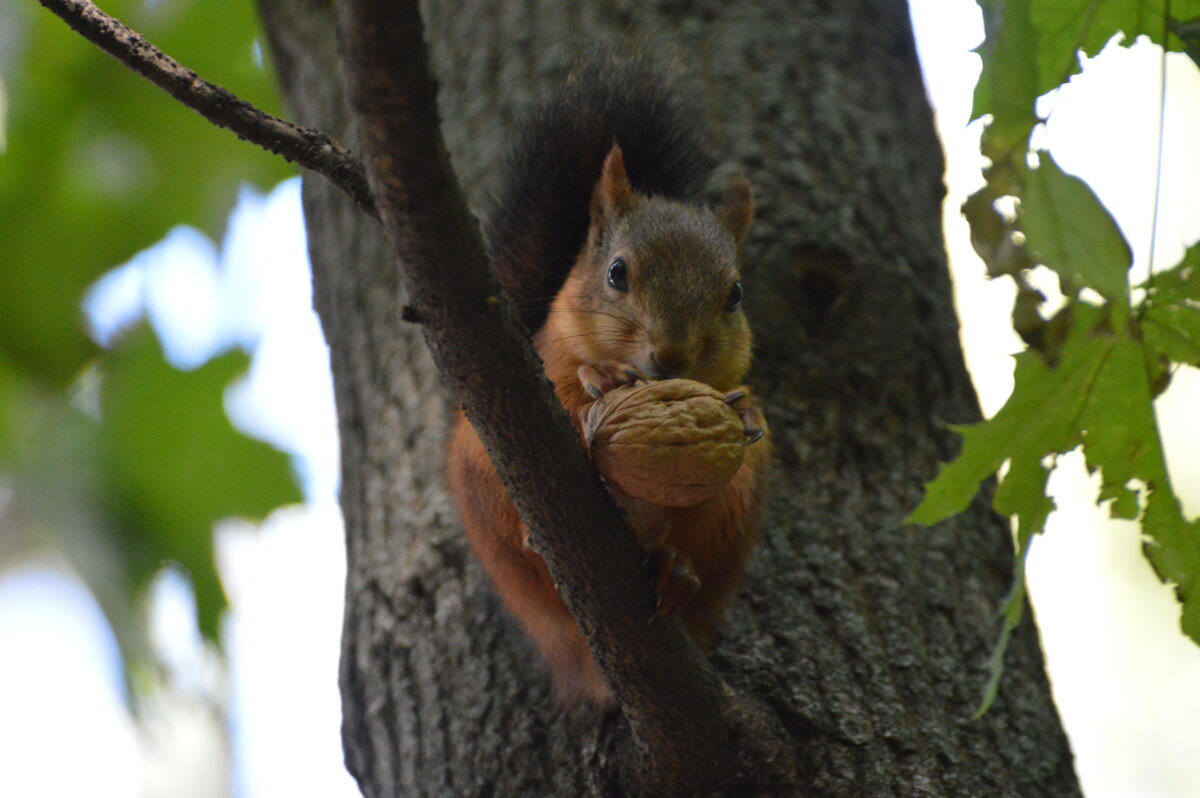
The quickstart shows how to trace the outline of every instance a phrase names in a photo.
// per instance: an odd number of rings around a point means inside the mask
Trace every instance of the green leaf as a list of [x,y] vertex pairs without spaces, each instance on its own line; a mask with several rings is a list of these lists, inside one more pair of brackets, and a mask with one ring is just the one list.
[[1173,52],[1196,46],[1195,18],[1200,16],[1200,0],[1174,0],[1171,7],[1173,36],[1163,39],[1166,18],[1163,0],[1130,0],[1122,3],[1111,0],[978,0],[984,15],[985,41],[977,50],[982,58],[982,71],[975,91],[972,120],[988,114],[994,118],[984,134],[983,154],[993,161],[993,168],[1004,168],[1008,161],[1014,163],[1025,153],[1027,140],[1036,121],[1035,104],[1038,98],[1056,88],[1080,71],[1079,52],[1092,57],[1117,35],[1126,47],[1142,34]]
[[236,432],[223,410],[222,397],[231,380],[246,369],[248,358],[241,352],[230,352],[189,373],[167,366],[157,342],[146,327],[128,336],[105,363],[101,411],[106,443],[105,468],[118,534],[123,538],[135,585],[143,585],[167,562],[176,562],[191,574],[202,633],[215,640],[219,613],[226,603],[213,560],[213,525],[227,517],[260,518],[277,506],[301,500],[285,454]]
[[1138,479],[1150,484],[1160,484],[1166,478],[1165,467],[1158,440],[1148,375],[1141,345],[1129,336],[1119,336],[1115,341],[1095,379],[1080,420],[1083,431],[1083,449],[1089,469],[1102,472],[1101,500],[1116,498],[1131,479]]
[[12,466],[16,458],[23,429],[26,428],[22,398],[22,382],[20,373],[7,363],[0,352],[0,469],[11,472]]
[[1017,466],[1017,480],[1033,479],[1026,471],[1046,455],[1068,451],[1078,443],[1078,418],[1091,385],[1114,343],[1112,336],[1099,328],[1102,318],[1097,309],[1081,304],[1076,306],[1071,334],[1063,347],[1057,368],[1050,368],[1039,353],[1027,350],[1016,357],[1013,392],[1004,406],[993,418],[979,424],[955,428],[963,434],[962,448],[957,458],[943,466],[937,477],[927,485],[924,498],[906,522],[931,525],[960,512],[970,503],[982,481],[996,473],[1003,463],[1010,460]]
[[[1164,37],[1165,27],[1174,32],[1177,27],[1186,32],[1190,30],[1188,21],[1200,16],[1200,0],[1171,0],[1169,22],[1166,13],[1167,9],[1164,0],[1128,0],[1121,2],[1106,0],[1099,2],[1092,1],[1095,6],[1094,30],[1083,46],[1088,55],[1094,55],[1116,31],[1123,33],[1121,45],[1130,46],[1138,36],[1146,36],[1155,44],[1163,47],[1170,52],[1184,52],[1187,42],[1182,40],[1182,34]],[[1049,13],[1054,13],[1054,0],[1041,0],[1046,6]]]
[[1127,488],[1122,488],[1113,499],[1110,506],[1110,516],[1115,519],[1135,520],[1140,510],[1139,496],[1138,492]]
[[[5,40],[19,43],[5,60],[8,95],[7,149],[0,157],[0,225],[5,268],[0,269],[0,349],[14,366],[60,387],[70,382],[96,350],[85,334],[79,305],[85,289],[105,271],[162,237],[174,225],[187,223],[217,236],[234,202],[240,182],[271,186],[293,171],[286,163],[217,128],[111,58],[35,3],[14,3],[4,17],[17,30]],[[115,0],[104,7],[199,73],[268,110],[278,106],[271,80],[252,54],[257,28],[252,4],[239,0],[177,0],[167,3]]]
[[1019,624],[1023,611],[1026,592],[1024,578],[1025,566],[1032,538],[1028,537],[1019,541],[1015,557],[1015,569],[1010,591],[1002,606],[1000,614],[1002,621],[1001,633],[992,651],[987,664],[988,677],[981,698],[980,704],[973,716],[976,720],[988,711],[994,702],[997,695],[1004,668],[1004,658],[1012,633]]
[[1014,237],[1015,227],[1012,221],[1005,218],[996,210],[995,203],[999,197],[993,185],[989,183],[967,199],[962,207],[962,213],[970,225],[972,246],[986,265],[989,278],[1005,274],[1016,276],[1035,265],[1024,246],[1018,243]]
[[1097,376],[1115,343],[1098,309],[1075,303],[1070,334],[1060,350],[1056,368],[1048,365],[1041,353],[1029,349],[1017,356],[1013,393],[1002,409],[990,420],[960,429],[964,442],[958,458],[943,467],[937,478],[926,486],[926,495],[907,522],[930,525],[964,509],[977,492],[980,482],[995,473],[1005,461],[1010,468],[994,494],[993,507],[998,513],[1018,517],[1013,583],[1002,607],[1003,626],[987,666],[988,676],[976,717],[983,714],[995,700],[1003,670],[1004,656],[1013,631],[1020,621],[1025,597],[1024,564],[1033,536],[1042,532],[1055,503],[1045,494],[1049,472],[1042,463],[1043,458],[1070,450],[1080,441],[1080,417]]
[[988,677],[979,706],[974,717],[981,717],[994,703],[1003,671],[1004,657],[1013,632],[1022,617],[1025,597],[1025,565],[1033,536],[1044,531],[1046,521],[1055,504],[1045,493],[1050,471],[1041,465],[1040,459],[1026,456],[1011,461],[1010,469],[995,493],[993,504],[994,510],[1005,515],[1015,515],[1018,519],[1014,573],[1009,593],[1001,607],[1002,629],[988,662]]
[[1181,263],[1169,270],[1153,276],[1140,286],[1147,291],[1147,297],[1140,309],[1142,330],[1145,341],[1151,352],[1163,355],[1176,362],[1200,366],[1200,243],[1188,249]]
[[[1168,20],[1164,0],[981,0],[987,37],[979,49],[983,62],[971,117],[993,116],[981,139],[987,185],[963,206],[972,228],[972,242],[993,275],[1010,274],[1019,286],[1013,326],[1034,350],[1018,355],[1013,394],[1000,412],[988,422],[964,428],[962,451],[932,482],[909,522],[932,524],[964,509],[982,481],[1008,462],[1008,472],[994,494],[994,509],[1018,519],[1015,576],[1003,609],[1003,626],[988,665],[989,676],[979,715],[995,700],[1007,645],[1024,603],[1024,561],[1033,535],[1043,530],[1054,503],[1044,494],[1048,473],[1043,459],[1082,444],[1089,470],[1101,472],[1100,502],[1109,501],[1113,517],[1142,520],[1147,556],[1162,579],[1175,584],[1183,609],[1181,622],[1184,632],[1200,643],[1200,522],[1188,522],[1170,485],[1152,400],[1166,388],[1176,362],[1200,366],[1200,248],[1193,247],[1178,268],[1149,280],[1132,324],[1128,272],[1133,256],[1108,212],[1084,182],[1062,172],[1048,153],[1038,153],[1036,167],[1030,168],[1026,155],[1030,135],[1037,121],[1035,102],[1080,71],[1080,55],[1093,56],[1116,37],[1125,46],[1142,34],[1170,50],[1200,51],[1200,0],[1175,0]],[[1047,323],[1041,316],[1039,295],[1024,278],[1032,259],[1057,271],[1069,304]],[[994,206],[997,197],[1017,196],[1019,238]],[[1103,308],[1093,308],[1077,299],[1082,287],[1092,288],[1106,300]]]
[[[1035,0],[1032,5],[1031,20],[1039,35],[1039,72],[1047,82],[1055,81],[1046,90],[1079,72],[1075,52],[1082,51],[1088,58],[1098,54],[1116,35],[1123,46],[1131,45],[1136,37],[1144,35],[1161,44],[1165,10],[1162,0],[1124,0],[1118,3],[1111,0]],[[1173,4],[1174,11],[1192,0],[1176,0]]]
[[997,165],[1017,153],[1023,153],[1030,131],[1036,121],[1033,102],[1046,89],[1039,89],[1040,82],[1036,64],[1029,56],[1038,50],[1037,33],[1031,21],[1030,0],[980,0],[987,37],[977,50],[982,58],[982,71],[976,87],[971,116],[972,120],[987,114],[992,115],[992,121],[984,132],[983,153]]
[[1200,367],[1200,311],[1195,308],[1173,305],[1171,306],[1148,309],[1143,319],[1143,333],[1148,344],[1156,351],[1162,353],[1173,361]]
[[[1019,621],[1024,600],[1023,565],[1032,537],[1041,532],[1054,505],[1045,492],[1048,474],[1042,460],[1082,444],[1088,468],[1101,473],[1100,501],[1112,501],[1110,511],[1116,517],[1137,518],[1140,494],[1130,483],[1145,484],[1145,508],[1141,520],[1146,539],[1145,552],[1160,578],[1175,585],[1182,608],[1181,625],[1185,633],[1200,643],[1200,522],[1186,520],[1171,486],[1152,405],[1159,355],[1150,342],[1138,341],[1133,325],[1113,332],[1102,310],[1074,301],[1070,333],[1053,368],[1035,351],[1018,355],[1013,394],[994,418],[962,429],[962,451],[927,487],[925,498],[909,518],[909,523],[933,524],[965,508],[982,482],[1007,462],[1010,468],[998,487],[992,503],[997,512],[1018,518],[1016,564],[1013,584],[1002,610],[1004,625],[988,666],[988,678],[979,714],[994,701],[1011,632]],[[1179,267],[1155,283],[1156,297],[1188,295],[1196,289],[1194,269]]]
[[1200,644],[1200,521],[1188,522],[1183,515],[1179,501],[1167,484],[1151,492],[1143,518],[1143,527],[1148,537],[1143,548],[1160,579],[1176,586],[1177,597],[1183,606],[1181,625],[1184,633]]
[[1181,19],[1177,17],[1170,23],[1170,30],[1180,41],[1180,48],[1200,67],[1200,17],[1194,17],[1190,19]]
[[993,507],[1000,514],[1018,517],[1017,539],[1020,548],[1026,546],[1027,541],[1044,530],[1046,520],[1054,508],[1054,501],[1045,495],[1049,472],[1041,463],[1041,458],[1025,452],[1022,456],[1011,458],[1008,472],[998,487],[993,500]]
[[1106,209],[1083,180],[1062,172],[1047,152],[1038,152],[1038,169],[1031,169],[1023,164],[1018,171],[1022,188],[1019,220],[1027,238],[1027,246],[1047,266],[1071,283],[1080,283],[1095,290],[1112,304],[1115,316],[1129,308],[1128,270],[1133,260],[1130,248]]
[[128,578],[127,558],[113,548],[112,536],[114,525],[100,494],[103,489],[98,460],[104,428],[93,415],[79,409],[83,406],[94,408],[90,388],[81,388],[71,402],[67,396],[5,363],[0,355],[0,468],[11,490],[9,512],[0,542],[0,564],[50,550],[62,555],[91,590],[109,622],[127,665],[149,658],[144,622],[137,610],[135,589]]
[[[36,3],[8,3],[0,14],[6,48],[0,61],[0,127],[0,429],[0,466],[26,512],[21,534],[36,547],[54,546],[73,563],[103,606],[130,664],[140,654],[140,617],[134,610],[138,592],[165,562],[177,562],[191,573],[203,633],[213,638],[224,597],[212,558],[212,524],[228,515],[256,517],[299,497],[284,455],[238,434],[224,416],[222,401],[227,382],[245,367],[246,356],[230,353],[191,374],[168,368],[150,334],[140,331],[112,353],[100,352],[83,331],[82,296],[101,274],[153,243],[178,224],[191,224],[217,237],[245,181],[266,187],[295,171],[281,160],[219,129],[107,56]],[[253,4],[240,0],[112,0],[103,6],[183,63],[267,111],[278,109],[273,80],[256,55],[258,27]]]

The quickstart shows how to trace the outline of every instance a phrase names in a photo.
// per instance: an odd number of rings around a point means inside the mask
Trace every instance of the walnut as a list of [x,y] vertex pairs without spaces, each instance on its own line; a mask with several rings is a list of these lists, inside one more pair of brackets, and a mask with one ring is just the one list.
[[621,493],[661,505],[682,507],[696,504],[717,494],[740,469],[746,447],[761,435],[761,430],[748,428],[740,412],[730,405],[744,398],[744,390],[725,394],[705,384],[684,378],[649,382],[641,381],[611,389],[587,409],[583,431],[593,460],[606,482]]

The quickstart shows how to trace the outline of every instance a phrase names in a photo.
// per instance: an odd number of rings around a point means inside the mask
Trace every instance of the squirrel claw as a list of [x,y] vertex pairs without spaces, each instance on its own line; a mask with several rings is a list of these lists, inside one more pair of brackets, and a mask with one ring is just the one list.
[[748,411],[757,409],[753,396],[753,389],[745,385],[741,385],[725,393],[724,398],[725,403],[741,413]]
[[607,360],[595,365],[581,365],[577,371],[577,378],[586,392],[594,398],[598,400],[610,391],[636,382],[645,379],[644,375],[631,365],[613,360]]
[[648,556],[653,572],[657,598],[655,611],[649,620],[666,617],[683,609],[692,599],[700,587],[700,581],[691,564],[690,559],[671,546],[663,545],[652,550]]
[[766,421],[761,411],[755,406],[737,408],[745,428],[744,433],[747,439],[747,445],[753,444],[762,438],[766,431]]

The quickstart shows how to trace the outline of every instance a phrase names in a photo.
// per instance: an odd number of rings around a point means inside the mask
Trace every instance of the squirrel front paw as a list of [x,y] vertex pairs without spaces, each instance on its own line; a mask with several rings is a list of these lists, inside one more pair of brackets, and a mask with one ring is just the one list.
[[632,384],[640,380],[647,380],[646,376],[636,368],[626,363],[614,360],[606,360],[594,365],[581,365],[577,371],[577,378],[586,392],[596,399],[600,399],[609,392],[617,388]]
[[765,417],[752,398],[752,390],[747,386],[740,386],[726,393],[724,402],[737,411],[744,425],[748,444],[753,444],[764,436],[767,429]]
[[663,544],[655,546],[648,554],[647,560],[654,583],[657,598],[655,611],[652,618],[664,618],[683,609],[697,593],[701,583],[691,564],[690,558],[671,546]]

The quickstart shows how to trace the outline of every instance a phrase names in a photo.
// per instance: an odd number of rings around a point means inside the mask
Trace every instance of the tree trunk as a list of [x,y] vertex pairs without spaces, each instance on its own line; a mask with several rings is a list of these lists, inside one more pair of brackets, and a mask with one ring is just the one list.
[[[920,496],[921,485],[957,444],[944,425],[980,417],[961,354],[940,232],[943,166],[902,0],[837,3],[791,2],[464,0],[425,7],[446,138],[458,173],[475,206],[490,186],[514,114],[596,44],[634,41],[657,53],[705,96],[712,146],[723,160],[713,190],[738,173],[751,178],[759,208],[746,251],[746,303],[758,346],[750,382],[760,393],[775,437],[776,465],[766,529],[713,660],[728,683],[764,700],[792,737],[806,796],[1064,796],[1078,793],[1068,748],[1050,696],[1035,628],[1028,618],[1014,634],[998,699],[984,718],[973,720],[1013,563],[1008,523],[989,512],[990,488],[962,515],[929,531],[898,525]],[[339,415],[348,569],[341,683],[347,764],[367,796],[619,794],[626,726],[620,715],[561,709],[553,703],[545,670],[468,553],[441,475],[451,411],[418,330],[399,316],[404,301],[391,249],[377,225],[322,179],[306,176],[304,194],[317,307],[329,342]],[[352,143],[339,69],[331,4],[323,0],[260,0],[284,92],[296,120]]]

